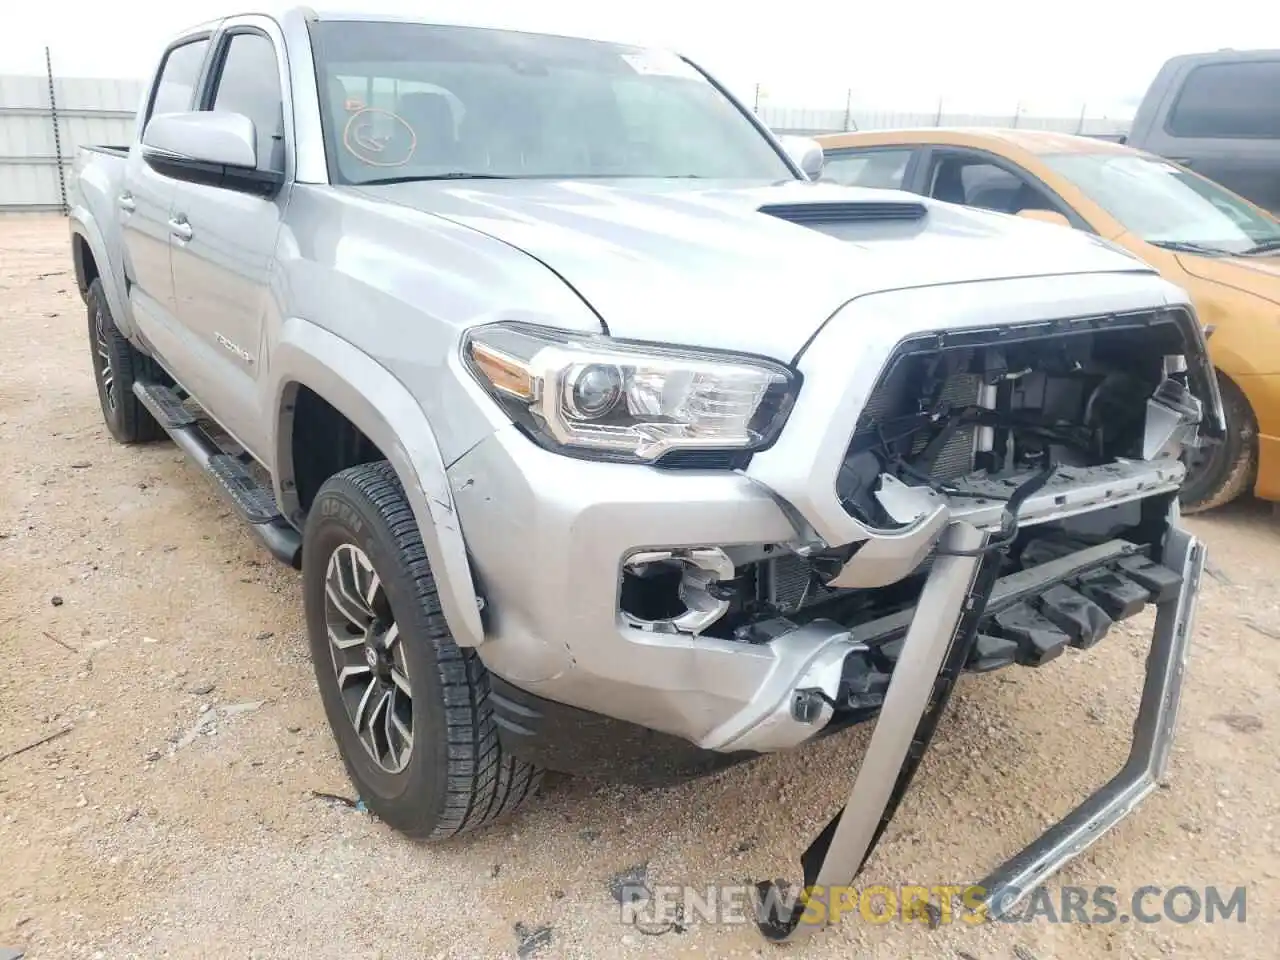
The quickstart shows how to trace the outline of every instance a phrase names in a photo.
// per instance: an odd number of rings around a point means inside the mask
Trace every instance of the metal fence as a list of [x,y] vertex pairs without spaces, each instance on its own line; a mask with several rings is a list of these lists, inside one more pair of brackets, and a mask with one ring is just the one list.
[[1087,135],[1112,135],[1127,132],[1130,119],[1089,115],[1087,104],[1071,115],[1056,115],[1028,112],[1015,103],[1007,113],[965,113],[948,110],[941,101],[935,110],[916,112],[852,108],[844,109],[811,109],[759,104],[755,111],[775,132],[808,135],[856,130],[895,129],[940,126],[951,127],[1011,127]]
[[49,76],[0,76],[0,210],[44,211],[65,209],[66,188],[78,146],[90,144],[124,144],[132,138],[136,111],[145,84],[138,80],[55,77]]
[[[140,80],[54,77],[51,69],[46,76],[0,76],[0,211],[63,211],[77,148],[89,144],[123,144],[132,140],[135,113],[145,86]],[[1125,131],[1128,120],[1090,116],[1086,106],[1070,116],[1050,116],[1027,112],[1015,105],[1003,114],[972,114],[949,111],[941,103],[930,112],[898,112],[860,109],[852,106],[842,109],[805,109],[760,102],[758,93],[754,107],[766,124],[779,133],[812,134],[842,131],[930,126],[959,126],[1018,127],[1090,134],[1111,134]]]

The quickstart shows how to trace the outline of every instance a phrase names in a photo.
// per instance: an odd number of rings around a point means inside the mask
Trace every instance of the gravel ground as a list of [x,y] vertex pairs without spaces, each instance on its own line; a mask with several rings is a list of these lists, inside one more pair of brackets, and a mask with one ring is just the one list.
[[[560,778],[515,821],[435,848],[411,844],[360,811],[315,793],[352,797],[318,702],[303,633],[298,576],[267,557],[201,475],[167,442],[129,450],[112,443],[102,425],[90,373],[84,311],[74,288],[62,219],[0,217],[0,657],[0,756],[46,736],[56,739],[0,761],[0,947],[24,948],[30,958],[202,957],[417,958],[531,956],[1010,958],[1274,956],[1279,933],[1280,858],[1275,827],[1280,801],[1280,607],[1272,586],[1280,554],[1280,522],[1260,503],[1242,503],[1189,523],[1212,549],[1169,784],[1050,885],[1111,885],[1125,898],[1142,885],[1248,885],[1248,922],[945,925],[844,923],[789,949],[763,945],[752,928],[702,924],[654,937],[622,925],[609,878],[642,864],[651,880],[695,884],[797,874],[797,854],[840,802],[866,739],[858,730],[677,788],[655,790]],[[1043,670],[1010,670],[964,681],[912,791],[861,880],[866,884],[964,883],[1020,846],[1120,765],[1134,715],[1149,620],[1119,628],[1093,652],[1069,654]]]

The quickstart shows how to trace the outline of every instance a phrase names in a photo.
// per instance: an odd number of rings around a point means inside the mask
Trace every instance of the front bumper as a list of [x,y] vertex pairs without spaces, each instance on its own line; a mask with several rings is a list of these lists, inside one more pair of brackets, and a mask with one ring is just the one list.
[[[831,706],[854,659],[902,633],[913,618],[910,610],[851,628],[819,618],[757,645],[705,635],[650,632],[628,625],[619,615],[619,576],[623,558],[640,548],[791,544],[800,536],[786,509],[768,491],[739,474],[725,473],[684,474],[568,459],[536,447],[514,429],[499,431],[459,460],[450,471],[455,501],[486,604],[486,640],[476,650],[490,671],[535,696],[678,736],[708,750],[765,752],[789,748],[818,735],[833,717]],[[1180,463],[1161,461],[1071,471],[1024,502],[1020,513],[1027,525],[1175,491],[1183,475]],[[964,527],[985,535],[999,528],[999,510],[975,498],[955,501],[932,494],[926,509],[945,528]],[[1029,597],[1125,554],[1118,552],[1052,576],[1052,563],[1022,591]],[[814,710],[797,709],[796,698],[801,694],[814,698]]]
[[498,431],[449,468],[455,503],[486,605],[486,641],[476,650],[490,671],[532,694],[714,747],[730,739],[720,728],[753,723],[766,702],[784,703],[807,670],[842,662],[841,641],[829,630],[808,630],[774,644],[754,646],[702,636],[645,632],[625,625],[618,614],[620,568],[625,555],[647,547],[786,543],[795,540],[796,528],[770,493],[739,474],[666,472],[623,465],[576,460],[542,450],[512,428]]

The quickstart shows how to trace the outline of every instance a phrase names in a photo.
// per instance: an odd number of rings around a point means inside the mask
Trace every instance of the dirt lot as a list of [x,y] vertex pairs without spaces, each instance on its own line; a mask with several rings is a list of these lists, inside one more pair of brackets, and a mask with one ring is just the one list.
[[[297,574],[271,560],[171,444],[124,449],[106,436],[91,380],[84,315],[71,275],[64,220],[51,218],[0,219],[0,663],[0,947],[25,948],[29,957],[472,957],[537,956],[1038,958],[1275,955],[1280,897],[1280,608],[1273,586],[1280,559],[1280,524],[1262,504],[1243,503],[1191,524],[1212,550],[1169,785],[1052,884],[1111,885],[1123,910],[1136,888],[1248,884],[1246,922],[942,925],[873,925],[854,918],[791,949],[765,946],[750,927],[700,925],[654,937],[621,925],[609,878],[643,863],[651,880],[694,885],[797,874],[797,854],[840,802],[866,739],[860,730],[674,789],[651,790],[561,779],[515,821],[442,847],[414,846],[360,811],[313,794],[351,795],[319,704],[305,647]],[[1039,671],[1016,669],[965,681],[904,807],[862,878],[865,884],[964,883],[1022,844],[1119,765],[1130,729],[1145,652],[1145,621]],[[12,751],[50,735],[55,739],[10,757]]]

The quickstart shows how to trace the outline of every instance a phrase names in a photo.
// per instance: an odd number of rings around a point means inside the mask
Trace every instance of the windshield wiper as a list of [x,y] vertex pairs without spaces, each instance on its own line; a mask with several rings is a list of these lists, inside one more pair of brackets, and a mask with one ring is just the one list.
[[373,179],[359,182],[358,186],[396,184],[401,183],[427,181],[475,179],[479,180],[518,179],[517,177],[460,171],[437,174],[423,175],[408,175]]
[[1271,252],[1280,251],[1280,238],[1277,238],[1260,242],[1242,253],[1243,256],[1252,256]]
[[1218,248],[1205,246],[1189,242],[1170,240],[1149,241],[1151,245],[1177,252],[1184,252],[1210,256],[1222,256],[1227,255],[1231,252]]

